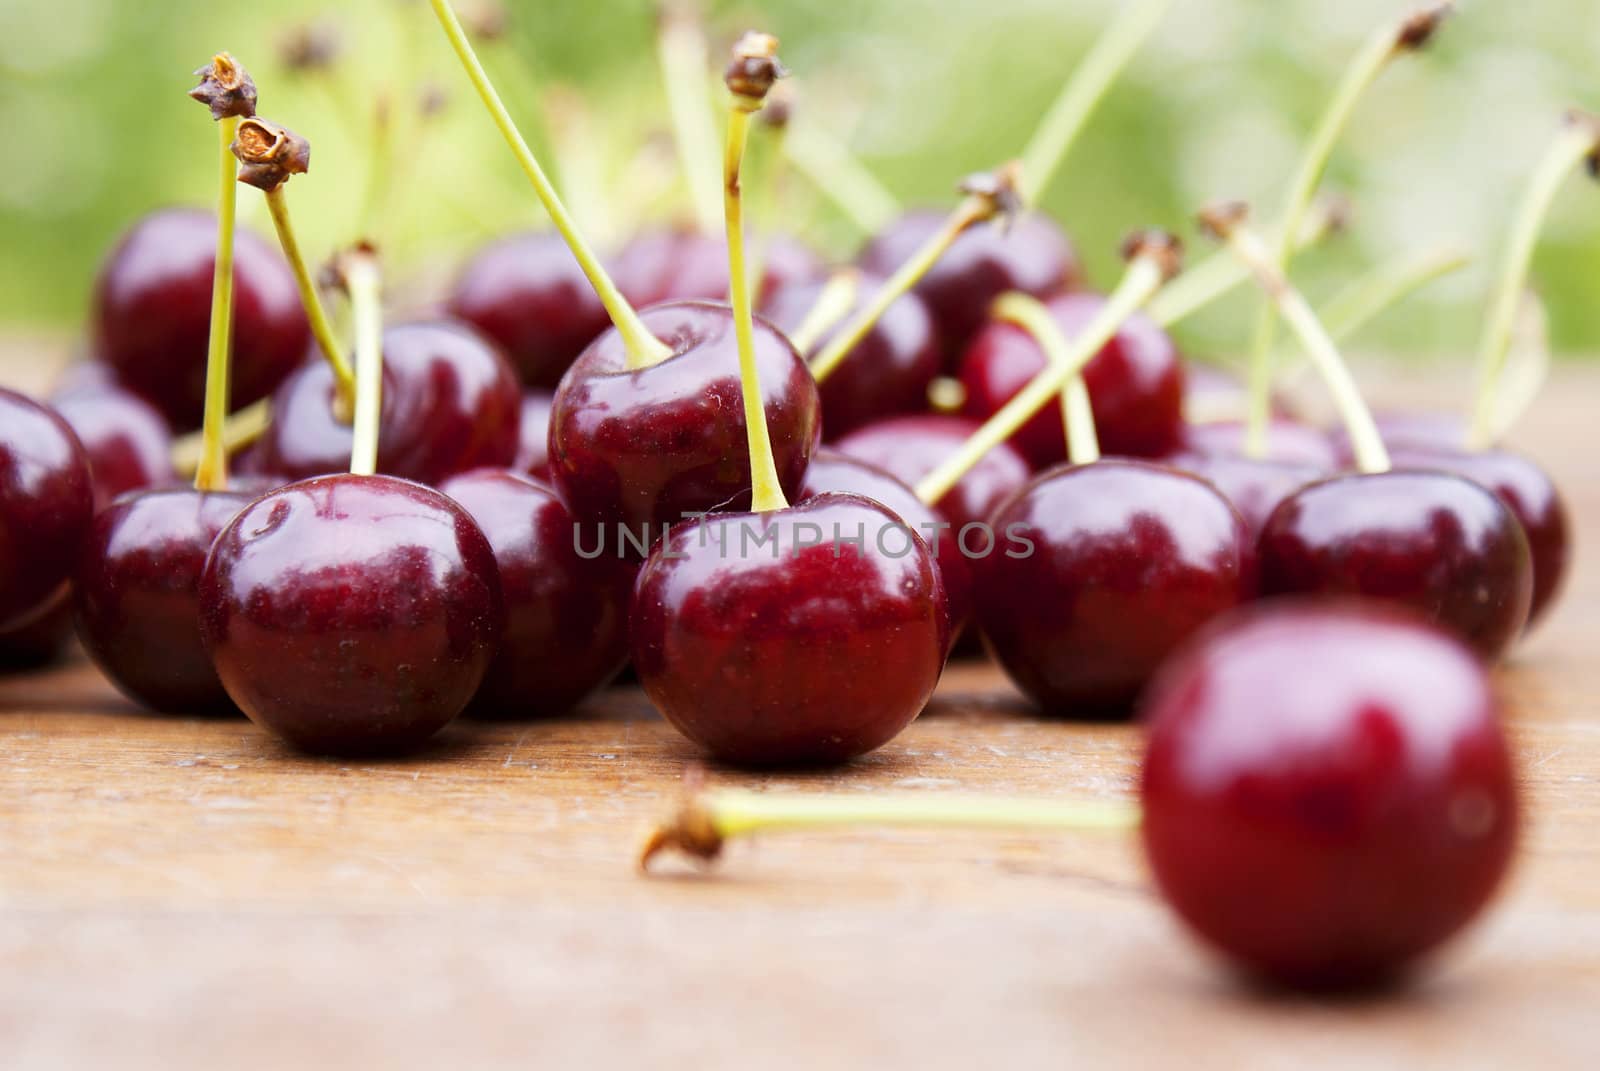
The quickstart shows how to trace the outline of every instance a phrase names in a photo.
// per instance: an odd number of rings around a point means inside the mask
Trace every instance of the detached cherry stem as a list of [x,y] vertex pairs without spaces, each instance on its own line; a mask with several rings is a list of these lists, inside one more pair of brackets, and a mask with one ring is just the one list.
[[[1072,345],[1046,305],[1030,295],[1013,291],[997,298],[991,308],[992,318],[1017,326],[1029,334],[1044,353],[1049,366],[1069,364],[1072,360]],[[1062,389],[1062,408],[1068,459],[1073,464],[1086,464],[1099,460],[1101,455],[1091,400],[1081,372],[1071,376]]]
[[960,448],[915,485],[914,491],[924,503],[936,504],[989,452],[1012,436],[1059,393],[1101,351],[1133,313],[1142,308],[1165,282],[1176,275],[1181,265],[1181,245],[1176,238],[1161,232],[1149,232],[1133,236],[1124,247],[1130,264],[1121,281],[1082,333],[1072,339],[1069,349],[1045,368],[985,423]]
[[650,333],[631,304],[623,296],[575,224],[550,181],[509,114],[481,64],[449,0],[429,0],[442,29],[489,114],[524,171],[551,220],[568,245],[620,335],[626,350],[628,367],[638,371],[673,356],[671,348]]
[[1571,172],[1586,161],[1600,176],[1600,118],[1575,111],[1568,114],[1565,126],[1535,170],[1514,217],[1504,263],[1490,305],[1479,347],[1477,386],[1466,446],[1479,451],[1493,445],[1496,428],[1496,395],[1511,346],[1519,306],[1526,284],[1539,233],[1558,192]]
[[[1270,250],[1270,265],[1279,275],[1286,275],[1293,255],[1295,236],[1324,176],[1334,149],[1364,95],[1395,58],[1420,51],[1433,37],[1445,17],[1453,11],[1453,2],[1436,3],[1377,30],[1349,64],[1307,147],[1284,198],[1277,241]],[[1265,455],[1271,405],[1272,355],[1278,316],[1271,301],[1263,307],[1257,323],[1250,359],[1245,454],[1259,458]]]
[[844,323],[835,335],[810,363],[812,374],[819,383],[823,382],[856,347],[893,303],[916,285],[964,232],[981,223],[1013,214],[1020,208],[1019,165],[1012,163],[990,173],[971,176],[962,182],[961,191],[967,195],[941,227],[886,280],[867,303]]
[[1267,244],[1247,227],[1248,209],[1240,202],[1228,202],[1209,207],[1199,216],[1202,229],[1224,243],[1251,270],[1276,309],[1293,330],[1327,386],[1348,433],[1358,469],[1365,474],[1388,472],[1391,462],[1375,421],[1337,347],[1305,299],[1276,267]]
[[339,263],[339,273],[349,297],[355,327],[356,389],[350,473],[367,477],[376,474],[381,422],[383,383],[381,270],[376,252],[369,246],[362,245],[343,255]]

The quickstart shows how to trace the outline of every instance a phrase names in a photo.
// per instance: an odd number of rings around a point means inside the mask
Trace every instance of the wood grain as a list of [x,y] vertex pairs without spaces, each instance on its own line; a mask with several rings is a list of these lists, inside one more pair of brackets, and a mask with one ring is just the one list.
[[[630,863],[641,830],[669,803],[691,752],[631,689],[612,689],[572,719],[534,725],[455,725],[431,753],[409,761],[340,764],[294,756],[244,722],[177,719],[138,712],[81,663],[0,681],[0,1066],[18,1068],[693,1066],[697,1067],[1059,1066],[1593,1068],[1600,1056],[1600,664],[1600,572],[1584,554],[1558,613],[1502,672],[1530,815],[1516,877],[1494,911],[1413,988],[1378,999],[1331,1003],[1264,995],[1234,981],[1185,938],[1153,895],[1133,843],[1118,836],[807,835],[736,846],[716,874],[639,878]],[[791,790],[971,792],[1110,797],[1130,794],[1139,748],[1135,729],[1040,722],[990,666],[953,666],[928,714],[884,751],[836,773],[760,776],[713,770],[713,782]],[[1564,370],[1527,426],[1524,445],[1551,465],[1571,497],[1583,536],[1600,530],[1600,478],[1590,452],[1600,373]],[[1392,397],[1428,389],[1397,382]]]

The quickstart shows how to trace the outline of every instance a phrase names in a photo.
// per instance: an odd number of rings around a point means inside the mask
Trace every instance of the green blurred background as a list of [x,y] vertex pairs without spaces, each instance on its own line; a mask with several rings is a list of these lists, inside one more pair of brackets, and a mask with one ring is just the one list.
[[[214,50],[231,49],[257,76],[263,113],[309,136],[314,167],[289,190],[304,242],[318,258],[352,238],[372,174],[374,101],[387,97],[403,152],[390,163],[379,223],[395,276],[424,300],[473,246],[495,232],[541,224],[542,214],[462,79],[422,0],[211,0],[2,0],[0,14],[0,328],[77,332],[101,255],[133,218],[156,205],[213,200],[215,139],[205,111],[184,96]],[[1428,54],[1395,65],[1362,109],[1332,168],[1331,182],[1357,201],[1355,232],[1296,267],[1312,295],[1327,295],[1366,265],[1445,244],[1464,244],[1480,256],[1475,268],[1437,285],[1363,335],[1363,348],[1413,354],[1469,351],[1512,201],[1567,106],[1600,107],[1593,56],[1600,47],[1600,7],[1591,0],[1467,1]],[[1197,204],[1220,195],[1275,200],[1308,129],[1345,62],[1376,25],[1415,6],[1398,0],[1177,0],[1172,14],[1107,101],[1044,201],[1070,228],[1101,285],[1114,281],[1116,243],[1129,228],[1155,224],[1188,233]],[[797,120],[825,123],[905,200],[947,205],[955,178],[1011,157],[1117,3],[1112,0],[740,0],[708,4],[716,53],[739,30],[759,25],[781,35],[797,94]],[[509,34],[484,54],[519,115],[542,115],[585,219],[612,240],[642,218],[684,211],[655,63],[653,5],[645,0],[511,0]],[[1600,352],[1600,190],[1575,180],[1562,194],[1534,267],[1550,309],[1555,346],[1566,355]],[[779,201],[780,211],[833,256],[849,256],[860,235],[794,176]],[[278,58],[284,36],[309,19],[337,31],[346,52],[336,75],[294,74]],[[1185,327],[1190,350],[1226,356],[1240,348],[1249,328],[1244,295]],[[423,123],[414,104],[430,86],[445,91],[446,110]],[[265,229],[261,199],[242,190],[244,220]]]

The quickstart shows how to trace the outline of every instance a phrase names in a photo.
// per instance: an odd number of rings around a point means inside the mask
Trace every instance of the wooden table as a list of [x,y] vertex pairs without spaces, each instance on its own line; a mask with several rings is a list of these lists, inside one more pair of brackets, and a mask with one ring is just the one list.
[[[1124,837],[890,833],[798,836],[736,846],[715,874],[640,878],[631,860],[643,828],[669,804],[692,752],[632,689],[613,689],[570,720],[530,725],[453,727],[431,753],[406,762],[338,763],[293,756],[246,722],[179,719],[138,712],[81,663],[0,684],[0,1067],[303,1068],[375,1066],[1048,1067],[1589,1067],[1600,1059],[1600,568],[1584,554],[1562,607],[1503,672],[1530,816],[1516,876],[1492,913],[1413,988],[1378,999],[1329,1003],[1261,994],[1239,984],[1193,946],[1154,896],[1133,843]],[[712,782],[788,790],[1023,793],[1069,797],[1126,797],[1136,774],[1138,732],[1036,721],[1002,677],[985,665],[953,666],[930,711],[896,743],[840,772],[799,776],[712,771]],[[1594,459],[1600,373],[1562,372],[1521,438],[1558,473],[1587,536],[1600,530],[1600,471]]]

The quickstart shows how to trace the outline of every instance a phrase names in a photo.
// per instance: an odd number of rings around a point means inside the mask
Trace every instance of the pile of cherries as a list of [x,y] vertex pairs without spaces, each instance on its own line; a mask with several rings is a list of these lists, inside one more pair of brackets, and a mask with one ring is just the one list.
[[[1114,300],[1090,289],[1072,243],[1002,179],[965,188],[984,213],[952,232],[941,212],[910,211],[868,240],[849,273],[786,234],[751,237],[747,264],[736,170],[731,173],[727,236],[679,226],[639,234],[604,260],[586,247],[524,144],[518,152],[559,227],[503,238],[472,256],[442,304],[443,312],[382,329],[353,417],[340,403],[340,366],[317,340],[291,262],[258,236],[242,232],[232,246],[231,403],[270,412],[264,432],[234,452],[227,486],[195,490],[179,483],[174,439],[200,426],[215,335],[218,216],[188,208],[142,218],[107,257],[94,295],[90,360],[70,370],[47,401],[0,390],[0,661],[35,666],[54,657],[73,630],[107,678],[134,700],[161,712],[224,715],[236,709],[309,753],[412,750],[464,712],[469,718],[549,718],[572,710],[631,663],[648,697],[711,757],[743,765],[841,763],[892,741],[926,707],[951,650],[970,651],[978,639],[1044,715],[1129,718],[1142,703],[1151,737],[1143,784],[1144,834],[1158,881],[1171,902],[1203,934],[1250,967],[1300,985],[1370,980],[1408,962],[1465,923],[1507,867],[1517,814],[1507,751],[1484,670],[1549,611],[1568,567],[1568,519],[1559,492],[1535,462],[1501,447],[1466,451],[1460,424],[1402,416],[1379,422],[1395,468],[1363,473],[1343,435],[1273,416],[1266,454],[1248,450],[1242,423],[1193,423],[1185,397],[1202,387],[1170,335],[1141,312],[1105,321]],[[1058,405],[1044,408],[952,478],[927,483],[1052,366],[1048,340],[995,312],[996,298],[1025,294],[1068,340],[1106,330],[1079,377],[1104,457],[1079,457]],[[728,72],[741,153],[744,122],[781,72],[768,40],[745,38]],[[883,295],[888,299],[820,386],[808,361]],[[375,471],[347,471],[365,407],[376,424]],[[444,0],[442,24],[481,92],[488,85]],[[925,250],[939,253],[912,286],[884,288]],[[844,296],[829,324],[812,323],[826,298]]]

